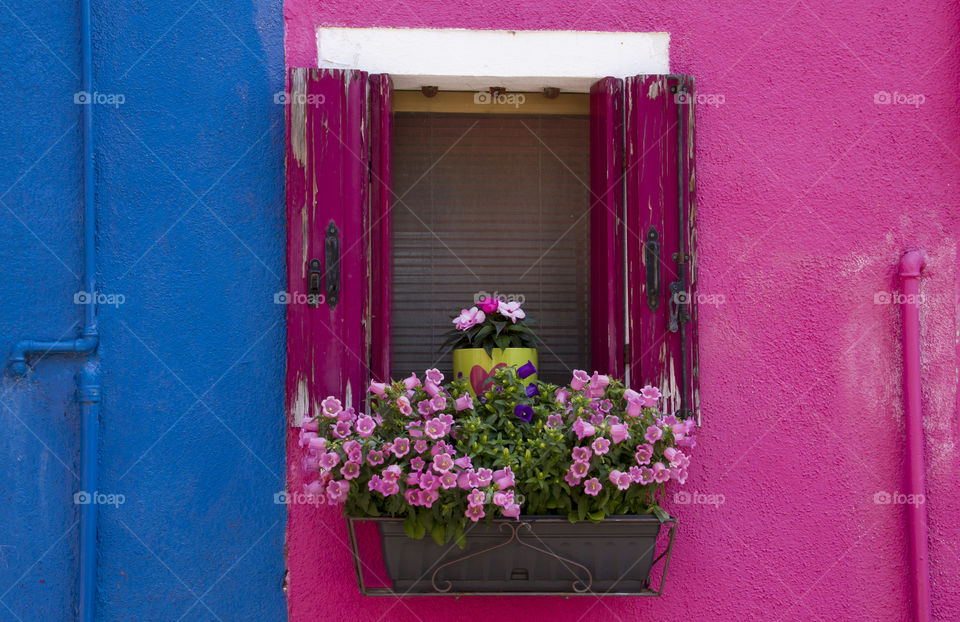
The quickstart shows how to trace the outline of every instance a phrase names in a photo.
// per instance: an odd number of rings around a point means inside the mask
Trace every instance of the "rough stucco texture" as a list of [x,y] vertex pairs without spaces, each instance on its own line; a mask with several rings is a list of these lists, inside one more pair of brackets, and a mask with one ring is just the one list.
[[[100,450],[100,493],[125,495],[123,506],[100,506],[98,620],[280,620],[285,616],[283,551],[285,510],[272,496],[284,487],[284,309],[272,297],[284,285],[283,109],[273,98],[283,88],[282,9],[278,0],[225,2],[93,3],[96,91],[125,97],[121,106],[95,105],[100,294],[124,296],[124,304],[100,308],[103,399]],[[17,0],[0,3],[0,136],[0,347],[4,358],[18,338],[73,338],[82,311],[73,301],[81,269],[81,109],[72,98],[80,88],[79,3],[40,4]],[[75,358],[49,356],[21,381],[3,373],[0,405],[0,621],[76,620],[78,508],[71,500],[79,485],[79,416],[74,377],[81,363]]]
[[[904,506],[874,504],[875,492],[903,490],[905,468],[898,305],[875,304],[875,294],[898,289],[897,264],[903,250],[920,247],[929,257],[922,284],[923,400],[934,615],[939,620],[960,620],[960,546],[957,396],[958,211],[955,192],[960,170],[957,112],[957,8],[954,3],[848,2],[638,2],[397,2],[286,0],[286,65],[315,66],[315,25],[355,26],[670,31],[672,71],[696,75],[699,93],[722,97],[722,104],[699,106],[697,138],[701,293],[723,295],[723,304],[701,307],[701,368],[704,421],[687,490],[724,496],[723,505],[670,505],[681,524],[665,595],[659,599],[364,599],[357,594],[342,519],[333,511],[291,508],[288,532],[291,621],[330,616],[361,620],[615,620],[654,619],[727,620],[908,619],[909,601]],[[924,95],[922,105],[874,103],[878,91]],[[288,431],[288,478],[298,486],[295,430]]]

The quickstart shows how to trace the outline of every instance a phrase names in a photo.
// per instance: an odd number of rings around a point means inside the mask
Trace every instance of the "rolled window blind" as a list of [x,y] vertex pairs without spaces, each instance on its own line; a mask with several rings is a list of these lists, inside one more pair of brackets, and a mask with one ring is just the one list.
[[392,182],[397,198],[392,211],[393,249],[392,317],[393,377],[401,377],[436,366],[450,378],[452,355],[438,350],[452,324],[450,315],[474,304],[476,294],[483,292],[524,300],[523,308],[537,320],[531,327],[544,343],[539,349],[541,380],[568,383],[572,368],[589,369],[589,129],[587,116],[489,116],[418,113],[399,113],[395,116]]

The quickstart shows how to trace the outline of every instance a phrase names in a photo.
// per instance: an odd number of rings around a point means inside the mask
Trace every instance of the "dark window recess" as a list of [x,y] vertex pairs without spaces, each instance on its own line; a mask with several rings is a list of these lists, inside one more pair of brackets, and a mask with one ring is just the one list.
[[452,327],[449,315],[470,304],[478,292],[525,296],[524,309],[537,319],[532,327],[546,344],[539,347],[541,380],[567,383],[573,368],[589,369],[589,129],[587,116],[494,116],[400,113],[394,115],[393,190],[403,201],[395,200],[391,214],[393,230],[392,339],[393,357],[392,376],[398,378],[435,366],[450,377],[451,354],[437,352],[445,331]]

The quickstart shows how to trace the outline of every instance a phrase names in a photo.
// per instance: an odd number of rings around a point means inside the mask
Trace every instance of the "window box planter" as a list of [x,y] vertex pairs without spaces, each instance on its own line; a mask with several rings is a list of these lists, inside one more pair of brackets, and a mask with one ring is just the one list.
[[[360,591],[365,595],[529,595],[658,596],[662,594],[676,527],[676,519],[670,518],[664,522],[651,515],[612,516],[596,523],[585,521],[574,523],[561,516],[522,516],[518,519],[501,519],[477,523],[468,532],[463,551],[451,543],[440,547],[430,538],[415,540],[405,535],[401,518],[348,518],[348,527]],[[373,520],[379,528],[384,566],[393,588],[366,586],[363,570],[365,564],[358,552],[355,522]],[[665,545],[657,554],[658,537],[665,526],[669,529]],[[654,589],[652,579],[653,567],[662,561],[659,580]]]

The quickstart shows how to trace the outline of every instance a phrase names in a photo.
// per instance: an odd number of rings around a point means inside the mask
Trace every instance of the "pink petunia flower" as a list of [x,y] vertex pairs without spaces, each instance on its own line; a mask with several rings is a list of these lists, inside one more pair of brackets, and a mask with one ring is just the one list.
[[639,484],[646,485],[652,483],[654,480],[654,471],[648,467],[644,466],[640,467],[640,477]]
[[618,444],[626,439],[630,438],[628,427],[623,424],[615,424],[610,426],[610,432],[613,443]]
[[518,518],[520,514],[521,509],[519,504],[514,503],[510,503],[503,507],[501,512],[504,517],[513,518]]
[[598,438],[593,441],[591,446],[597,455],[603,455],[608,453],[610,445],[610,440],[603,438]]
[[581,478],[577,477],[572,471],[568,471],[564,477],[564,481],[571,487],[572,487],[580,483]]
[[468,504],[473,505],[480,505],[484,504],[485,500],[485,496],[484,492],[476,488],[475,488],[467,495]]
[[471,458],[468,456],[463,456],[454,460],[455,467],[456,466],[463,469],[469,469],[472,467]]
[[486,468],[481,468],[476,471],[477,480],[480,486],[484,487],[488,486],[492,483],[493,479],[493,470]]
[[442,395],[437,395],[431,399],[431,404],[436,412],[442,410],[446,407],[446,398]]
[[563,405],[567,403],[571,395],[570,391],[564,388],[559,388],[555,393],[555,397],[554,399],[555,403]]
[[434,490],[440,486],[440,481],[438,477],[428,471],[421,474],[419,480],[418,485],[425,490]]
[[351,433],[351,423],[346,421],[338,421],[335,425],[331,431],[331,435],[336,438],[340,439],[347,438]]
[[590,377],[584,370],[574,370],[572,379],[570,385],[573,390],[578,391],[582,390],[586,384],[590,381]]
[[637,445],[637,450],[635,454],[635,458],[638,465],[648,464],[653,454],[653,446],[649,444]]
[[421,386],[421,382],[414,372],[413,374],[402,381],[404,385],[407,390],[412,390],[420,386]]
[[432,400],[423,400],[418,403],[418,413],[422,416],[428,416],[432,414],[435,410],[431,401]]
[[443,423],[438,418],[434,418],[427,421],[425,425],[424,431],[427,436],[435,440],[441,438],[445,432]]
[[401,396],[397,398],[397,408],[403,415],[408,416],[412,415],[413,413],[412,407],[408,397],[406,396]]
[[587,462],[591,459],[593,454],[592,450],[588,447],[574,447],[572,451],[572,456],[575,462]]
[[356,431],[360,436],[365,438],[370,436],[375,429],[376,425],[374,421],[371,417],[365,415],[359,418],[356,425]]
[[383,453],[379,451],[369,451],[366,458],[368,464],[372,466],[376,466],[383,463]]
[[457,486],[457,475],[452,471],[447,471],[440,476],[440,481],[441,485],[444,489],[448,489],[453,488]]
[[435,383],[428,380],[424,385],[424,389],[431,398],[435,397],[441,394],[441,390],[439,385]]
[[631,417],[635,417],[639,416],[642,412],[643,405],[641,399],[630,399],[627,403],[626,415]]
[[563,424],[563,420],[561,415],[555,413],[549,415],[544,425],[548,428],[554,428],[559,427]]
[[653,443],[662,438],[662,431],[659,427],[655,426],[649,426],[646,430],[644,437],[648,442]]
[[371,381],[367,391],[381,398],[385,398],[385,392],[388,384],[374,381]]
[[409,452],[410,448],[410,440],[407,438],[399,437],[394,440],[391,451],[396,458],[401,458]]
[[346,462],[340,471],[345,480],[351,480],[355,478],[359,475],[360,471],[360,465],[354,462]]
[[426,379],[431,382],[438,385],[442,383],[444,376],[438,369],[434,368],[426,370],[425,375]]
[[583,477],[588,473],[589,469],[589,464],[585,462],[574,462],[570,467],[569,472],[579,479]]
[[467,409],[472,409],[474,406],[473,401],[471,396],[468,392],[467,394],[462,395],[455,400],[455,407],[456,411],[461,411]]
[[602,485],[598,479],[595,477],[587,480],[583,483],[584,487],[584,493],[593,496],[597,496],[602,489]]
[[417,454],[422,453],[427,450],[428,446],[428,442],[423,439],[419,439],[414,444],[414,449]]
[[329,483],[326,488],[326,492],[329,505],[345,503],[349,490],[349,482],[336,480]]
[[476,522],[485,517],[485,513],[482,505],[472,505],[467,508],[465,513],[466,517],[470,519],[471,521]]
[[670,476],[669,469],[661,462],[655,462],[653,465],[654,480],[658,483],[664,483],[669,480]]
[[443,473],[449,471],[454,466],[452,457],[445,452],[434,457],[432,464],[433,470],[439,473]]
[[342,404],[339,399],[332,396],[329,396],[321,402],[322,413],[327,417],[334,418],[342,411]]
[[319,459],[319,466],[327,470],[330,470],[336,467],[340,461],[340,457],[338,453],[334,452],[326,452],[321,455]]
[[415,457],[410,461],[410,465],[413,470],[420,471],[425,467],[426,463],[423,459],[419,457]]
[[509,466],[502,469],[497,470],[492,473],[492,479],[499,489],[502,490],[513,487],[515,484],[514,474]]
[[479,301],[479,305],[481,310],[488,314],[498,312],[500,302],[498,298],[492,297],[484,297]]
[[578,418],[573,424],[572,428],[579,440],[588,437],[593,436],[595,432],[595,426]]
[[398,480],[402,474],[402,471],[399,465],[391,465],[383,470],[382,475],[383,480],[389,482]]

